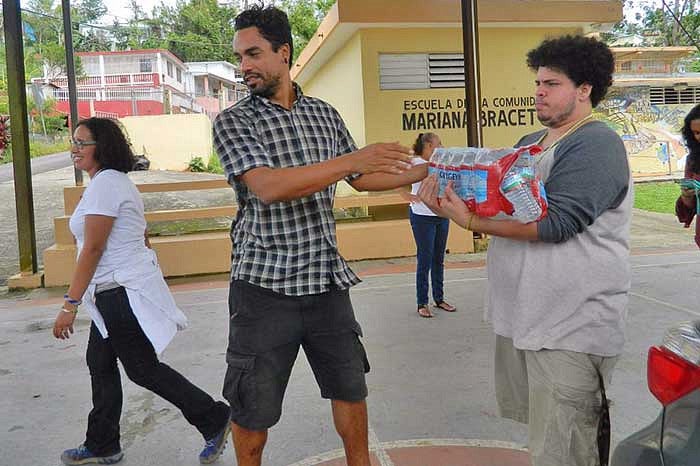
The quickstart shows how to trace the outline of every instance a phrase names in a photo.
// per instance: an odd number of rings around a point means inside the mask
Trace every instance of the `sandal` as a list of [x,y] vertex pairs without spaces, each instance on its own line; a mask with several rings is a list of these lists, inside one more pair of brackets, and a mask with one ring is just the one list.
[[428,306],[426,305],[422,305],[418,306],[417,311],[420,316],[424,318],[432,318],[433,316]]
[[444,301],[440,301],[435,303],[435,307],[443,310],[447,312],[454,312],[458,309],[456,307]]

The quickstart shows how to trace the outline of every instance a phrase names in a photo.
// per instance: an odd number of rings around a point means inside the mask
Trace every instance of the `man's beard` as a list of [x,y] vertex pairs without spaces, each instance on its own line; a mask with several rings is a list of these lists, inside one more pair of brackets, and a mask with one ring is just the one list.
[[539,114],[537,115],[538,119],[543,126],[550,128],[556,128],[561,125],[561,123],[567,120],[571,116],[575,109],[575,100],[572,100],[568,106],[561,112],[555,115],[543,119]]
[[249,86],[251,94],[266,98],[270,98],[276,93],[280,86],[281,80],[280,75],[274,75],[266,79],[261,76],[260,82],[261,83],[254,88]]

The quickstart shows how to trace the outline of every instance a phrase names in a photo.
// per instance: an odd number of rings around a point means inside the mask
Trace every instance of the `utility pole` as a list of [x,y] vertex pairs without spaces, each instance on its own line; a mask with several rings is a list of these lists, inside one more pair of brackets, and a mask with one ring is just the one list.
[[26,95],[22,28],[20,0],[3,0],[4,31],[7,73],[7,84],[12,138],[11,143],[12,149],[19,255],[20,275],[36,274],[38,269],[37,263],[36,242],[30,157],[29,151],[28,118]]
[[[72,24],[70,12],[70,0],[62,0],[62,10],[65,48],[66,54],[66,66],[69,95],[70,115],[70,124],[71,138],[79,118],[78,114],[77,97],[76,78],[74,60],[74,52],[72,36]],[[83,172],[79,169],[74,167],[75,186],[81,186],[83,183]]]
[[478,10],[477,6],[478,0],[462,0],[462,20],[465,75],[465,89],[467,120],[467,145],[471,147],[482,147],[483,141],[480,119],[480,102],[481,98],[480,85],[479,56],[478,19]]

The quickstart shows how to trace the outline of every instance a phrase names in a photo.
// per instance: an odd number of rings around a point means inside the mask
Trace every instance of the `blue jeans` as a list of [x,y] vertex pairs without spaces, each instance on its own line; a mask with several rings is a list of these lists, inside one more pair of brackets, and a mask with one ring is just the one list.
[[215,401],[206,393],[191,383],[183,376],[159,360],[151,343],[143,332],[131,309],[125,289],[120,287],[97,294],[96,303],[110,336],[104,340],[93,322],[91,327],[87,351],[87,364],[91,375],[93,407],[88,417],[88,427],[84,444],[94,454],[107,456],[120,451],[120,418],[122,407],[122,389],[117,360],[121,363],[128,377],[135,383],[153,392],[178,407],[188,422],[196,427],[206,440],[216,435],[228,421],[229,410],[225,403]]
[[416,290],[417,306],[428,304],[428,280],[430,275],[433,299],[437,303],[443,301],[443,291],[444,259],[449,228],[449,219],[433,216],[417,215],[409,210],[409,217],[417,248]]

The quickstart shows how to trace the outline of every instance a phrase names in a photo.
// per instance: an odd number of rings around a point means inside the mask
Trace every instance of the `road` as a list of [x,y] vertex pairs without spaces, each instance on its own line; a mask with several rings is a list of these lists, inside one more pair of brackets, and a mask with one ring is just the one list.
[[[39,174],[71,166],[70,152],[62,152],[31,159],[31,171],[33,175]],[[8,163],[0,165],[0,182],[11,181],[14,179],[13,167],[13,163]]]

